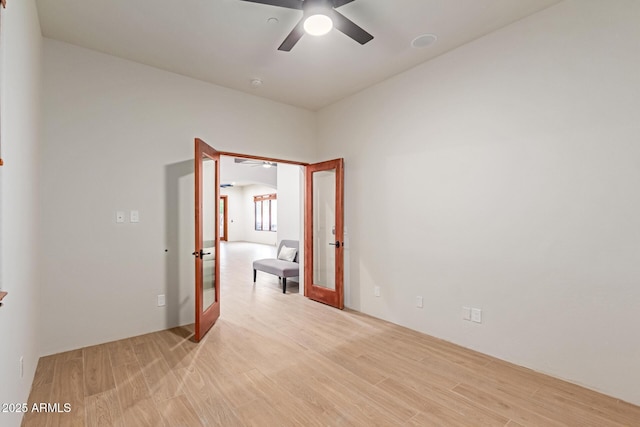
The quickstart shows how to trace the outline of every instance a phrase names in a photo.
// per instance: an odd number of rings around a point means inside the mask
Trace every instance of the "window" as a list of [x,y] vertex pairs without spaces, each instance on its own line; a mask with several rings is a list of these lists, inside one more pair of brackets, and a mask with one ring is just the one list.
[[254,196],[255,214],[255,231],[277,231],[277,194],[269,194],[267,195],[260,195]]

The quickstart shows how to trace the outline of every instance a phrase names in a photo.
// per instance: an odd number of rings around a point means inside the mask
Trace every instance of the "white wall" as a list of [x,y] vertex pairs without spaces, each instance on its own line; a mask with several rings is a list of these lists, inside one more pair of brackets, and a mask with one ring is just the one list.
[[[436,336],[640,404],[640,341],[638,337],[638,308],[640,304],[640,167],[640,120],[640,1],[568,0],[326,108],[319,113],[319,154],[321,158],[346,157],[346,221],[349,231],[350,307]],[[482,325],[461,320],[462,305],[483,308]],[[424,309],[414,307],[418,295],[424,296]],[[374,298],[374,286],[382,287],[382,297]]]
[[[295,165],[280,163],[277,168],[278,202],[278,221],[277,240],[278,244],[281,240],[298,240],[299,244],[298,261],[300,265],[300,271],[304,271],[304,246],[303,242],[304,236],[304,190],[305,168]],[[299,284],[299,293],[304,294],[304,274],[295,279]]]
[[[0,252],[3,258],[0,267],[0,289],[10,292],[0,310],[0,403],[26,402],[39,356],[38,327],[40,291],[38,268],[40,256],[47,253],[38,251],[42,243],[37,239],[39,207],[38,176],[40,139],[41,59],[42,39],[34,0],[8,1],[7,8],[2,10],[2,59],[1,82],[2,105],[0,113],[2,117],[2,156],[5,163],[0,169]],[[21,413],[0,413],[0,426],[20,426]],[[24,356],[24,376],[20,378],[19,359]]]
[[[42,351],[47,354],[166,328],[193,320],[193,139],[198,136],[219,150],[310,161],[315,155],[315,117],[313,113],[59,42],[44,39],[44,138],[42,178],[42,246],[46,252],[43,262],[42,319]],[[115,224],[115,211],[140,210],[140,223]],[[165,293],[168,307],[156,308],[156,295]]]
[[301,240],[301,236],[302,230],[300,222],[302,205],[301,204],[301,187],[304,169],[300,166],[288,164],[280,163],[277,168],[278,213],[278,221],[277,240],[278,242],[285,239],[297,240]]

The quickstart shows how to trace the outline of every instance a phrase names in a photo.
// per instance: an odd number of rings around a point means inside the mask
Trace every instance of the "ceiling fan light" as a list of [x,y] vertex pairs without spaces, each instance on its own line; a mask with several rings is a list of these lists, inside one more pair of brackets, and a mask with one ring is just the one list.
[[333,23],[330,17],[326,15],[322,14],[315,14],[308,17],[304,22],[304,28],[305,32],[311,35],[316,36],[321,36],[327,34],[333,27]]

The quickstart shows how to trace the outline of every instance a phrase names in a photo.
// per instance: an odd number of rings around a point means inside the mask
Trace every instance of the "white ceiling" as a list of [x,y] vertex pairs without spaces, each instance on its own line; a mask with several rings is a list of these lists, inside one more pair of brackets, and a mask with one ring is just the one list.
[[[336,30],[323,37],[304,36],[291,52],[281,52],[276,49],[301,17],[301,11],[236,0],[37,0],[42,32],[45,36],[205,81],[312,110],[316,110],[432,58],[556,3],[561,0],[357,0],[337,9],[375,37],[371,42],[362,46]],[[437,34],[438,41],[429,47],[420,49],[412,48],[409,43],[417,36],[426,33]],[[256,77],[264,82],[256,89],[249,83]],[[271,16],[280,20],[275,24],[266,22]]]

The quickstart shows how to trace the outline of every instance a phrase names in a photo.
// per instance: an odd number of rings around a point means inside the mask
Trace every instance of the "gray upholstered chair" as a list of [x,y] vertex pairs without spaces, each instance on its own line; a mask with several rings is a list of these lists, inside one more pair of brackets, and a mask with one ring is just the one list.
[[264,259],[253,261],[253,282],[256,283],[257,270],[275,275],[282,279],[283,289],[283,293],[286,293],[286,279],[292,277],[296,277],[300,275],[299,270],[299,241],[295,240],[282,240],[279,245],[277,253],[279,254],[283,246],[296,249],[296,254],[293,261],[289,261],[278,259]]

